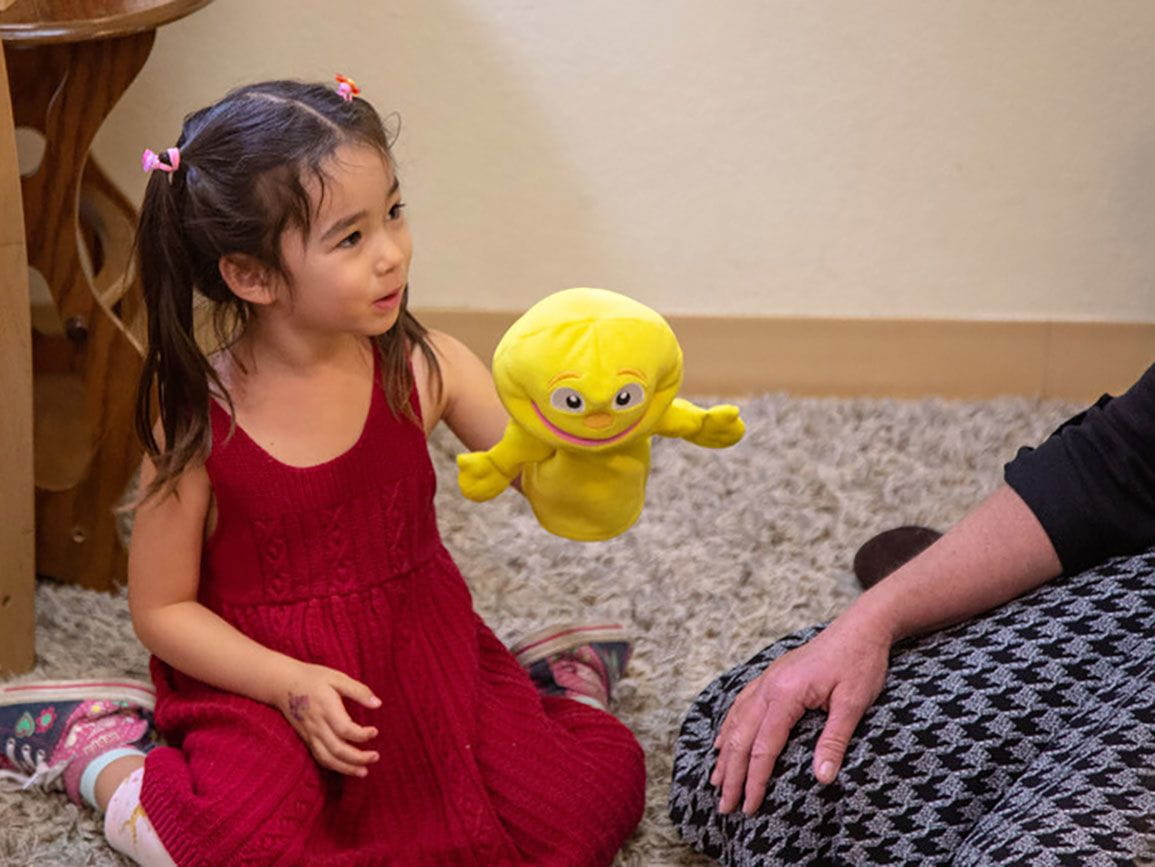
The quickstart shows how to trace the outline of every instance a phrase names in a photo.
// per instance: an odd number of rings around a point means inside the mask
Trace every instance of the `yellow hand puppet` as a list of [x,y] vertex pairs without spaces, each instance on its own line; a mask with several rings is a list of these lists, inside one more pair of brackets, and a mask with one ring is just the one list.
[[534,305],[509,328],[494,353],[493,373],[500,398],[511,416],[501,441],[489,450],[458,455],[459,485],[466,498],[480,502],[495,497],[520,475],[522,489],[542,526],[556,535],[582,541],[604,540],[620,534],[634,524],[643,509],[650,459],[650,435],[683,438],[698,445],[719,449],[739,441],[745,429],[736,406],[719,404],[706,410],[676,396],[682,381],[684,356],[669,323],[649,307],[620,294],[601,289],[577,288],[554,293]]

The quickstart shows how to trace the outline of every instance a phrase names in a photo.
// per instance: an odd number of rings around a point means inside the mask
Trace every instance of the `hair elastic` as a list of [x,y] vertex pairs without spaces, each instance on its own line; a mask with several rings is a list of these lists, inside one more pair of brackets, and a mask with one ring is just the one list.
[[352,79],[341,74],[337,74],[334,79],[338,82],[337,91],[341,98],[348,102],[352,100],[356,96],[360,94],[360,89]]
[[169,164],[164,163],[156,153],[150,149],[145,149],[142,154],[141,161],[142,172],[149,173],[154,170],[158,170],[169,173],[175,172],[180,164],[180,153],[177,147],[169,147],[167,153]]

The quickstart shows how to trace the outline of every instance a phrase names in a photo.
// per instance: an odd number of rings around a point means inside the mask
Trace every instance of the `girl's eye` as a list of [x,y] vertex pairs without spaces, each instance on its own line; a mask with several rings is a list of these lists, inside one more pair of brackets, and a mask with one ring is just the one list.
[[550,397],[550,402],[553,407],[563,412],[575,414],[579,413],[584,409],[585,403],[581,394],[572,388],[562,387],[553,391]]
[[338,246],[341,247],[354,247],[359,243],[362,237],[362,233],[359,231],[354,231],[340,242]]
[[615,409],[622,410],[634,407],[641,403],[644,399],[645,395],[644,389],[639,383],[630,383],[619,390],[614,399],[614,405]]
[[405,203],[402,202],[398,202],[391,207],[388,212],[388,217],[392,222],[401,218],[403,209],[405,208]]

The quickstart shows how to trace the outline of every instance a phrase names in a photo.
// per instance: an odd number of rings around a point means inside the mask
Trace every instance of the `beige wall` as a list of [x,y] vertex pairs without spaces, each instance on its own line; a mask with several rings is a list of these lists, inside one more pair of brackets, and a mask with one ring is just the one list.
[[328,78],[337,70],[353,76],[380,110],[398,110],[404,123],[398,153],[417,246],[414,301],[421,306],[516,310],[565,285],[600,285],[628,292],[666,312],[686,314],[1155,321],[1155,4],[1144,0],[960,0],[956,2],[829,0],[587,0],[581,3],[522,0],[219,0],[160,33],[152,58],[97,140],[98,157],[134,197],[142,190],[138,153],[174,142],[182,114],[219,96],[227,87],[260,77]]

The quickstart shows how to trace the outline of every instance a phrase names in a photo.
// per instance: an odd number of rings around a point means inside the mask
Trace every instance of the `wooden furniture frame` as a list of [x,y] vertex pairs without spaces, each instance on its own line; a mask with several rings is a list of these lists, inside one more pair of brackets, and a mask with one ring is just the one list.
[[0,393],[4,396],[0,413],[0,675],[28,670],[34,662],[34,551],[33,452],[31,332],[23,216],[20,193],[18,163],[4,57],[0,53]]
[[115,512],[141,456],[132,425],[136,381],[141,367],[142,315],[139,289],[130,281],[131,240],[136,210],[88,157],[90,145],[103,120],[141,69],[150,52],[157,27],[195,11],[210,0],[21,0],[0,15],[15,125],[41,134],[45,146],[39,166],[21,180],[28,265],[42,276],[51,294],[51,315],[33,316],[32,349],[34,380],[35,563],[38,574],[105,590],[125,581],[127,556],[118,538]]

